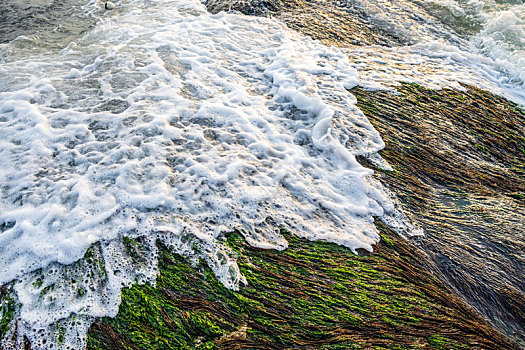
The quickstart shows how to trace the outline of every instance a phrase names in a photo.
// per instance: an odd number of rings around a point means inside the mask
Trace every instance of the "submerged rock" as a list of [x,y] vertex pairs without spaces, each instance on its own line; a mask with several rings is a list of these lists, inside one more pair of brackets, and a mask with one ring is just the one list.
[[382,154],[395,169],[391,172],[380,171],[380,179],[401,198],[404,208],[425,231],[425,237],[417,243],[429,255],[448,284],[493,324],[509,335],[524,340],[525,330],[525,284],[522,277],[525,273],[525,141],[523,134],[525,128],[525,115],[519,106],[488,92],[472,87],[463,92],[449,89],[429,90],[414,84],[403,84],[395,94],[386,91],[370,92],[358,88],[351,91],[357,97],[359,106],[382,135],[387,145]]

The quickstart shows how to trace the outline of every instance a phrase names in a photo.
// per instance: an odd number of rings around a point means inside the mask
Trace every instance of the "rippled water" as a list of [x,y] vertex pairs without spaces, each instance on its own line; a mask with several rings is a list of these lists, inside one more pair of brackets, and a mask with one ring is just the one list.
[[524,4],[515,2],[472,1],[397,1],[389,0],[373,1],[344,0],[337,3],[354,15],[363,15],[375,25],[392,36],[397,36],[402,47],[361,47],[350,50],[349,57],[354,57],[360,71],[367,71],[362,77],[365,86],[387,86],[399,81],[414,81],[429,87],[457,86],[458,81],[476,85],[505,96],[520,104],[525,105],[525,17]]
[[[116,315],[122,287],[135,282],[154,282],[157,238],[190,259],[204,258],[224,284],[235,289],[243,278],[227,247],[221,243],[221,232],[239,228],[252,245],[285,250],[287,243],[275,228],[284,226],[305,237],[336,242],[352,249],[370,249],[379,239],[373,220],[377,216],[403,235],[421,234],[398,209],[395,198],[370,176],[372,172],[355,161],[358,154],[383,167],[390,167],[376,154],[384,145],[380,136],[356,106],[356,100],[347,90],[357,84],[381,89],[400,81],[416,81],[433,87],[458,86],[458,81],[481,85],[521,102],[523,97],[523,33],[522,4],[451,2],[339,1],[339,5],[364,14],[377,26],[396,34],[406,46],[399,48],[362,47],[343,50],[330,48],[292,32],[277,21],[234,14],[210,15],[198,0],[159,1],[119,0],[114,11],[105,11],[100,1],[23,1],[0,4],[0,149],[1,206],[0,219],[0,284],[11,284],[21,305],[18,337],[29,336],[35,349],[56,346],[56,325],[67,329],[62,347],[82,347],[86,330],[93,317]],[[138,265],[126,253],[123,236],[141,241],[148,263]]]
[[0,3],[0,44],[9,42],[22,36],[32,41],[32,45],[39,45],[49,49],[53,47],[58,48],[62,48],[70,41],[82,35],[95,25],[97,10],[94,6],[94,1],[84,0],[70,0],[66,1],[46,0],[14,0]]

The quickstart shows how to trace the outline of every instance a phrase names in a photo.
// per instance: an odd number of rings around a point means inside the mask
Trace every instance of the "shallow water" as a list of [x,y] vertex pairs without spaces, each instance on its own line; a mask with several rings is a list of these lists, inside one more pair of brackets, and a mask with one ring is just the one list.
[[[122,286],[154,280],[157,238],[190,259],[204,258],[224,284],[235,289],[243,278],[227,247],[221,243],[221,232],[239,228],[251,245],[285,250],[287,243],[275,228],[283,226],[307,238],[336,242],[352,249],[371,249],[379,238],[373,219],[377,216],[403,235],[420,235],[398,208],[395,199],[355,159],[358,154],[383,167],[389,167],[376,153],[384,146],[380,136],[357,107],[355,98],[346,90],[358,85],[385,89],[401,80],[418,82],[436,88],[469,82],[523,102],[523,46],[519,34],[523,27],[519,4],[395,2],[340,2],[340,6],[365,14],[377,26],[396,35],[405,46],[399,48],[357,47],[342,51],[297,35],[275,20],[222,13],[211,16],[198,0],[154,1],[120,0],[115,11],[105,11],[101,2],[18,1],[1,5],[0,58],[0,175],[2,181],[0,223],[0,284],[11,283],[21,304],[19,338],[27,334],[35,348],[49,348],[58,322],[68,330],[62,347],[81,348],[89,322],[95,317],[116,315]],[[126,253],[122,237],[140,240],[147,251],[148,263],[137,265]],[[441,22],[432,16],[432,11],[452,13]],[[82,259],[91,246],[88,260]]]
[[[521,105],[525,105],[525,9],[523,3],[514,1],[502,2],[471,0],[467,1],[447,1],[437,0],[415,1],[399,1],[387,0],[370,2],[366,1],[347,0],[337,2],[350,13],[362,15],[389,34],[399,38],[401,47],[390,48],[384,47],[358,47],[349,51],[349,57],[357,56],[360,69],[373,71],[364,80],[364,86],[372,87],[375,81],[383,87],[395,84],[400,81],[414,81],[429,87],[458,86],[457,82],[470,83],[507,97]],[[429,69],[431,77],[426,73]]]
[[9,42],[22,36],[26,36],[29,40],[33,40],[31,45],[36,46],[39,44],[48,48],[54,47],[61,48],[65,46],[68,42],[77,38],[88,31],[96,23],[96,18],[93,6],[94,1],[84,0],[70,0],[66,1],[46,0],[14,0],[0,3],[0,44]]

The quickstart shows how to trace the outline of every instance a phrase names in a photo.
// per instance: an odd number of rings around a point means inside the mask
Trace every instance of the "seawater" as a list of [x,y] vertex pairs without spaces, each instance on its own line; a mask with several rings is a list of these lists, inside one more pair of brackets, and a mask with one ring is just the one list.
[[347,50],[353,65],[359,70],[362,86],[383,89],[396,85],[401,81],[418,83],[430,88],[452,87],[462,89],[461,83],[478,86],[497,94],[502,95],[523,106],[525,101],[525,7],[521,1],[464,0],[417,0],[411,1],[381,0],[377,1],[345,0],[340,2],[351,12],[365,13],[378,27],[399,37],[403,44],[399,47],[382,47],[378,46],[358,47]]
[[[286,249],[287,243],[277,229],[282,226],[305,238],[339,243],[355,251],[362,249],[371,250],[379,238],[373,219],[378,217],[404,236],[421,234],[397,207],[395,199],[355,158],[362,155],[381,167],[390,167],[377,153],[384,145],[380,136],[357,107],[355,98],[346,90],[358,85],[383,89],[402,81],[414,81],[436,88],[447,86],[461,88],[460,82],[471,83],[504,94],[520,102],[523,95],[522,5],[469,2],[346,2],[347,6],[362,9],[379,25],[404,37],[407,45],[398,48],[358,47],[342,50],[328,47],[294,33],[275,20],[222,13],[212,16],[198,0],[118,1],[116,10],[104,11],[101,1],[63,2],[58,10],[54,1],[29,3],[19,0],[15,5],[27,12],[43,9],[36,33],[29,27],[5,31],[9,37],[0,47],[0,206],[0,283],[9,285],[21,306],[18,316],[18,345],[23,336],[29,337],[34,348],[83,348],[87,328],[95,317],[114,316],[119,308],[121,288],[137,281],[155,283],[157,239],[191,260],[205,259],[223,284],[235,290],[244,279],[222,238],[222,232],[238,229],[252,245],[269,249]],[[140,241],[147,263],[137,264],[126,252],[124,237]],[[58,342],[57,328],[66,329],[63,343]],[[432,12],[449,14],[440,20]]]

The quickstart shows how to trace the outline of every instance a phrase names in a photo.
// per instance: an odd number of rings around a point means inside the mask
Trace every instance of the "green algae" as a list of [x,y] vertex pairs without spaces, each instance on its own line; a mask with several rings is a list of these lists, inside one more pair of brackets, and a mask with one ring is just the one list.
[[7,288],[5,286],[1,288],[0,293],[0,340],[3,339],[9,330],[15,315],[16,302],[14,300],[11,296],[11,291],[7,291]]
[[55,326],[55,327],[57,331],[57,340],[58,344],[62,344],[64,341],[65,330],[64,327],[61,326],[60,323],[56,323]]
[[44,298],[45,296],[45,295],[54,290],[55,286],[55,284],[50,284],[42,289],[39,294],[40,298]]
[[421,258],[412,254],[405,243],[382,226],[383,241],[377,246],[375,254],[355,255],[347,248],[324,242],[311,242],[282,231],[289,243],[289,248],[283,251],[265,250],[250,247],[238,232],[226,234],[226,242],[236,254],[239,267],[247,282],[237,291],[229,290],[217,281],[212,271],[203,263],[193,266],[182,257],[159,245],[159,274],[155,285],[135,285],[123,291],[119,313],[115,319],[105,318],[94,323],[89,332],[88,349],[288,349],[293,348],[304,349],[401,348],[428,348],[439,341],[434,334],[443,334],[460,348],[482,343],[488,348],[495,347],[505,341],[498,338],[430,275],[407,268],[407,263],[418,265]]

